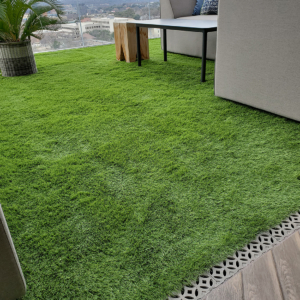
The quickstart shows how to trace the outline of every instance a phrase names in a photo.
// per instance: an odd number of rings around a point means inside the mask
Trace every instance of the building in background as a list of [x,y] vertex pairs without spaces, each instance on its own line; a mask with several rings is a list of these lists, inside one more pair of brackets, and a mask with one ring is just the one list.
[[121,22],[134,21],[134,19],[128,18],[107,18],[109,17],[104,18],[100,18],[94,17],[96,18],[91,18],[91,21],[95,23],[100,24],[101,28],[101,30],[107,30],[111,32],[112,33],[114,32],[114,28],[113,23],[116,22]]
[[72,34],[73,36],[74,34],[74,38],[80,38],[80,32],[79,25],[76,23],[70,23],[68,24],[63,24],[61,25],[61,29],[69,30]]
[[[115,32],[114,31],[113,23],[116,21],[120,22],[120,21],[124,22],[129,21],[134,19],[126,18],[92,18],[90,19],[86,18],[87,22],[82,20],[81,27],[82,25],[82,32],[84,33],[89,32],[95,30],[106,30],[110,32],[111,33]],[[76,36],[80,34],[80,27],[79,23],[69,23],[67,24],[63,24],[62,23],[61,28],[73,30],[76,32]]]

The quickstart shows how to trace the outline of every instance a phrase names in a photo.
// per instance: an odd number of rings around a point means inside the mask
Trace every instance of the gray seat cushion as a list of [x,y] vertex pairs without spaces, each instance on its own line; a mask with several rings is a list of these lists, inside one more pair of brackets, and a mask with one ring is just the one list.
[[25,281],[18,258],[7,224],[0,204],[0,300],[14,300],[21,297],[25,295],[26,289],[26,285]]

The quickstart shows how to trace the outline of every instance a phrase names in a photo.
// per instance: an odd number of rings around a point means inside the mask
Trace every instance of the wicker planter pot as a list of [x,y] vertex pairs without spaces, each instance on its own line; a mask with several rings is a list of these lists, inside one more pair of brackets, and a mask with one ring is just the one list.
[[0,43],[0,67],[2,74],[2,76],[9,77],[27,75],[37,73],[37,70],[35,60],[32,49],[31,45],[30,40],[26,40],[22,42],[8,43]]

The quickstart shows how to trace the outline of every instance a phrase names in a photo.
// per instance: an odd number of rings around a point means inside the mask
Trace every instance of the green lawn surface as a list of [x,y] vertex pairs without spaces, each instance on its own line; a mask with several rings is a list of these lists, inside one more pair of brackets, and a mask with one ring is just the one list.
[[142,62],[142,68],[136,64],[116,61],[114,45],[47,53],[35,55],[39,74],[22,77],[8,78],[0,77],[0,199],[29,288],[24,299],[162,300],[216,263],[243,246],[261,232],[279,223],[290,214],[300,208],[300,123],[219,98],[214,95],[214,61],[207,62],[207,83],[200,83],[201,59],[174,54],[168,54],[168,62],[164,62],[159,40],[150,40],[150,60]]

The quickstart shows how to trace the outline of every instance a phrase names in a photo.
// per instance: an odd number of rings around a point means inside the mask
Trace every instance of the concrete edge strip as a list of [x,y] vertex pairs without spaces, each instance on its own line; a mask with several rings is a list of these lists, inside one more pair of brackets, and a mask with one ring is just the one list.
[[184,286],[181,292],[172,294],[167,300],[201,300],[210,292],[226,281],[242,269],[244,268],[252,262],[290,236],[295,232],[300,229],[300,210],[297,212],[292,214],[280,224],[272,228],[268,231],[260,234],[252,241],[243,248],[235,253],[219,264],[212,267],[207,273],[200,275],[196,281],[191,283],[189,286]]

